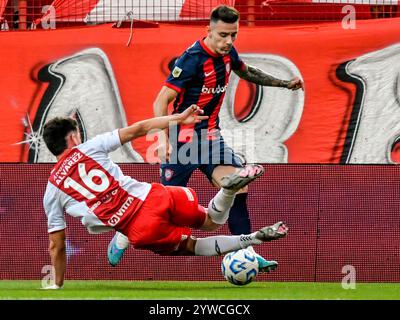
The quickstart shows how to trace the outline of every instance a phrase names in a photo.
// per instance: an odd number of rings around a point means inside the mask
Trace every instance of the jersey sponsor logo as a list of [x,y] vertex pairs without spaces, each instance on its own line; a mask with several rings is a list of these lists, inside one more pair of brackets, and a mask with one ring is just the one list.
[[201,92],[204,94],[217,94],[225,92],[227,90],[228,84],[227,84],[224,86],[219,85],[215,88],[209,88],[204,85],[203,86]]
[[108,224],[112,227],[113,227],[119,222],[121,218],[127,210],[134,200],[134,198],[129,196],[127,199],[116,213],[108,220]]
[[174,172],[172,169],[166,169],[165,172],[164,176],[165,176],[166,181],[170,181],[173,176]]
[[175,78],[178,78],[182,72],[183,70],[180,68],[176,66],[175,67],[172,72],[172,76]]
[[104,203],[108,203],[112,200],[113,194],[110,192],[108,193],[101,198],[101,202]]
[[98,201],[92,205],[89,209],[89,212],[93,214],[95,214],[94,211],[95,210],[98,208],[101,203],[101,201]]
[[108,224],[113,227],[120,221],[120,217],[114,215],[109,219]]

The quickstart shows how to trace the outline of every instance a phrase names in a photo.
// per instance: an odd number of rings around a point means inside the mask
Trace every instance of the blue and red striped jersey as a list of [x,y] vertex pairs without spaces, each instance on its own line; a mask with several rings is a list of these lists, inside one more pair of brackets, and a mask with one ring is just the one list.
[[165,85],[179,93],[174,102],[174,108],[173,113],[180,113],[192,104],[196,104],[204,110],[204,114],[210,118],[194,125],[183,126],[178,126],[178,141],[183,142],[187,142],[191,141],[195,130],[199,135],[202,130],[208,131],[207,137],[213,140],[213,132],[219,129],[219,121],[218,114],[223,101],[228,84],[231,70],[238,70],[244,68],[244,64],[233,46],[231,50],[227,55],[222,56],[212,52],[205,44],[203,40],[196,42],[183,53],[175,62],[173,69],[166,81]]

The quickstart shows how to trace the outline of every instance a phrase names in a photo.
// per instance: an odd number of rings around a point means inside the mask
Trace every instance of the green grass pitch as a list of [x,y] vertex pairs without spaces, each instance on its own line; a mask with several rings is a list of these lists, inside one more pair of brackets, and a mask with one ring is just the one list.
[[244,296],[248,300],[262,300],[266,299],[283,300],[334,300],[338,299],[345,300],[400,300],[400,283],[357,283],[355,289],[343,289],[340,283],[287,282],[254,282],[244,287],[237,287],[225,282],[192,282],[184,281],[180,282],[166,281],[91,281],[87,280],[79,281],[66,281],[63,290],[41,290],[41,281],[30,281],[0,280],[0,299],[104,299],[121,299],[156,300],[171,299],[175,300],[190,299],[200,300],[205,299],[216,300],[220,299],[233,300],[241,300]]

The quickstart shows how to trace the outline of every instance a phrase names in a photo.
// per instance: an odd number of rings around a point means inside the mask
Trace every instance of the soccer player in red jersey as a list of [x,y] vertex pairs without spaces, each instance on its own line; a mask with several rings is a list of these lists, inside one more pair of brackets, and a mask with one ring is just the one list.
[[43,201],[45,212],[47,216],[51,258],[55,271],[55,284],[46,289],[58,289],[63,287],[66,268],[65,223],[64,211],[71,216],[79,218],[90,233],[102,233],[115,229],[122,238],[117,237],[115,245],[124,245],[125,238],[137,249],[143,249],[166,255],[192,255],[213,256],[284,237],[287,233],[287,227],[281,222],[244,236],[217,236],[197,239],[191,235],[191,227],[212,232],[226,222],[237,191],[263,173],[263,167],[258,165],[247,165],[240,170],[223,178],[221,182],[222,188],[210,202],[207,209],[199,205],[196,194],[191,188],[169,186],[153,183],[140,182],[131,177],[125,176],[119,167],[109,158],[109,153],[136,138],[142,136],[155,129],[164,129],[174,122],[179,125],[188,125],[197,123],[208,118],[198,106],[192,105],[181,113],[140,121],[130,126],[99,135],[82,144],[77,122],[71,118],[55,118],[47,122],[43,131],[43,139],[47,147],[56,157],[58,161],[51,172]]

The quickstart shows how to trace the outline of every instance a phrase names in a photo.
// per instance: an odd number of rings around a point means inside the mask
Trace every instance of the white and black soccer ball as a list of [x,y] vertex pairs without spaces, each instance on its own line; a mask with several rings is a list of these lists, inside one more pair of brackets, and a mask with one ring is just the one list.
[[226,280],[235,285],[244,285],[248,284],[254,280],[258,273],[258,262],[255,256],[252,252],[247,249],[244,249],[232,252],[225,255],[222,261],[221,266],[222,273]]

